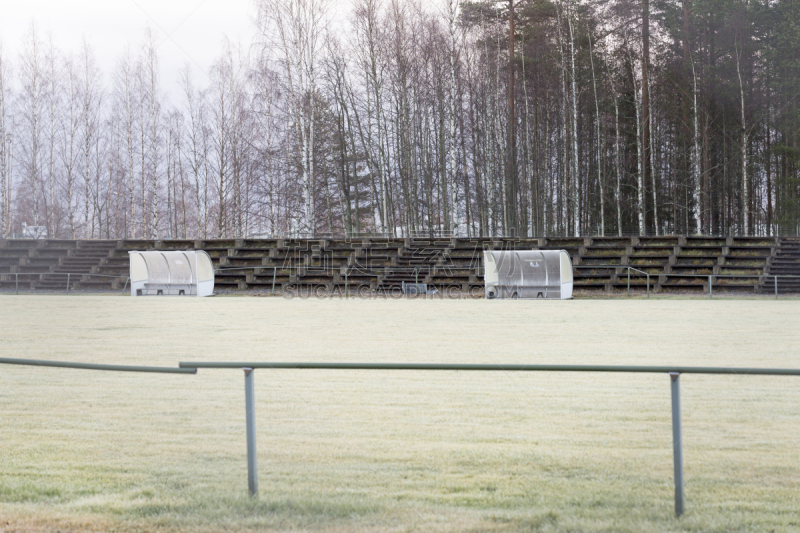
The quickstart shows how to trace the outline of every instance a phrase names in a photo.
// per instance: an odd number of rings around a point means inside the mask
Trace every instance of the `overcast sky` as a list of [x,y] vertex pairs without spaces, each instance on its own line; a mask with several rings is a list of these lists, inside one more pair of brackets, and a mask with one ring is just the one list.
[[205,72],[220,52],[224,35],[249,46],[255,31],[254,24],[255,8],[251,0],[4,0],[0,18],[0,37],[6,57],[16,63],[22,40],[34,20],[43,38],[51,31],[56,46],[62,50],[77,53],[84,35],[92,44],[107,85],[116,62],[127,44],[134,50],[143,40],[145,29],[149,26],[156,33],[160,63],[162,84],[175,101],[177,73],[187,61],[192,65],[196,82],[205,84],[207,80]]

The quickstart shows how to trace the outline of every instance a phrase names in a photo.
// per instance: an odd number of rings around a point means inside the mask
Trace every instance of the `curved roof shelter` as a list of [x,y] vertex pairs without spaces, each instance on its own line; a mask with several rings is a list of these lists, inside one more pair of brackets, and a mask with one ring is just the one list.
[[490,250],[484,252],[485,298],[490,299],[519,298],[532,299],[538,298],[549,299],[572,299],[573,280],[572,265],[568,252],[561,250]]
[[129,251],[131,292],[131,296],[209,296],[213,294],[214,282],[214,269],[209,255],[204,251]]

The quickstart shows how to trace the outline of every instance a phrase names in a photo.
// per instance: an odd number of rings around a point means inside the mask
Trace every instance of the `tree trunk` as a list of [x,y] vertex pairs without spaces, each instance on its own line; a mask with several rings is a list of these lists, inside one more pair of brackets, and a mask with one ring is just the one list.
[[749,136],[747,128],[745,109],[745,98],[744,85],[742,80],[740,62],[741,64],[741,55],[739,50],[737,50],[736,59],[736,66],[740,89],[741,149],[742,154],[741,161],[741,182],[742,204],[742,231],[745,236],[750,235],[749,199],[748,164],[748,152]]
[[702,234],[702,208],[703,204],[701,182],[701,169],[700,164],[701,152],[700,143],[699,112],[697,98],[697,78],[693,60],[692,60],[693,86],[693,128],[694,132],[693,139],[692,162],[692,173],[694,188],[694,202],[695,208],[694,212],[695,226],[695,230],[697,234]]
[[603,180],[602,165],[602,148],[600,128],[600,115],[596,81],[593,57],[591,37],[590,35],[589,42],[590,49],[589,52],[591,67],[596,116],[596,156],[597,176],[600,193],[600,235],[605,237],[605,192]]
[[[651,149],[650,142],[650,107],[649,66],[650,44],[650,30],[649,26],[650,4],[650,0],[643,0],[642,23],[642,43],[643,47],[641,69],[642,67],[641,118],[642,131],[641,138],[642,152],[640,156],[642,160],[641,164],[642,174],[639,181],[644,184],[648,182],[648,178],[651,172],[650,163],[650,153]],[[642,197],[640,210],[644,211],[644,205],[643,190],[639,192]],[[640,235],[643,229],[640,228]]]
[[572,107],[571,111],[572,119],[572,174],[574,182],[572,189],[573,236],[580,236],[580,212],[578,202],[579,197],[578,140],[578,124],[577,95],[575,64],[574,33],[571,11],[567,13],[567,20],[569,25],[570,39],[571,73],[571,101]]

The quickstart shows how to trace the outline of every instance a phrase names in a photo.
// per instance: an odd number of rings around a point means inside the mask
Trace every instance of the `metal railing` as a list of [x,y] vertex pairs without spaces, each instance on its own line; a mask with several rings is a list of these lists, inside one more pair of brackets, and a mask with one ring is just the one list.
[[[709,275],[703,274],[659,274],[668,277],[701,278],[706,277],[709,289],[709,298],[713,298],[713,291],[714,279],[721,278],[741,278],[745,277],[750,278],[758,278],[759,282],[758,284],[761,285],[761,280],[764,279],[774,278],[774,292],[776,300],[779,294],[778,287],[778,278],[800,279],[800,276],[794,275],[782,275],[760,274],[743,274],[739,275],[733,274],[713,274]],[[730,287],[736,285],[728,284],[722,286]],[[749,284],[744,284],[742,285],[749,286]]]
[[116,365],[60,361],[28,359],[8,358],[0,358],[0,364],[5,364],[29,366],[65,368],[73,369],[111,371],[130,372],[159,373],[182,374],[196,374],[197,369],[187,368],[163,367],[124,365]]
[[[678,274],[674,273],[662,274],[651,274],[643,270],[627,265],[573,265],[573,270],[626,269],[627,273],[627,295],[630,296],[631,286],[631,273],[633,272],[646,276],[646,296],[650,297],[651,276],[664,276],[674,278],[706,278],[709,289],[709,298],[713,298],[713,290],[714,280],[720,278],[758,278],[758,284],[762,285],[762,280],[773,280],[775,299],[779,297],[778,279],[800,279],[800,275],[746,274]],[[420,272],[430,272],[435,269],[439,270],[456,269],[481,269],[481,266],[461,267],[442,265],[418,267],[400,267],[396,266],[373,268],[369,267],[347,266],[344,271],[345,285],[345,294],[348,294],[348,278],[350,274],[355,273],[378,276],[385,272],[376,271],[406,272],[413,275],[417,284]],[[124,293],[130,281],[130,276],[89,273],[49,272],[23,272],[21,273],[5,273],[0,275],[5,276],[15,276],[15,294],[19,294],[19,276],[66,276],[65,293],[69,293],[73,278],[90,278],[94,277],[118,279],[126,279],[121,293]],[[309,266],[299,265],[289,265],[287,266],[258,266],[221,268],[215,269],[215,274],[233,271],[272,270],[272,284],[271,293],[275,293],[278,270],[309,270]],[[338,268],[318,269],[324,272],[339,270]]]
[[0,364],[110,371],[188,374],[196,374],[198,369],[243,369],[245,377],[245,395],[248,484],[249,493],[254,496],[258,490],[255,414],[254,373],[255,369],[326,370],[431,371],[557,372],[651,373],[669,374],[671,385],[671,403],[675,497],[675,513],[679,518],[685,510],[683,450],[680,398],[680,374],[705,374],[751,376],[800,376],[800,369],[715,367],[610,365],[539,365],[517,364],[463,364],[441,363],[353,363],[331,362],[180,362],[178,368],[102,364],[26,359],[0,358]]
[[123,289],[123,294],[127,285],[130,280],[129,276],[89,273],[63,272],[23,272],[21,273],[4,273],[0,275],[5,276],[15,275],[15,294],[19,294],[19,276],[66,276],[66,281],[65,292],[69,294],[71,281],[73,277],[80,278],[86,277],[88,278],[95,277],[121,279],[126,278],[125,286]]
[[800,279],[799,275],[748,274],[678,274],[674,273],[660,274],[650,274],[644,271],[628,265],[575,265],[573,269],[627,269],[627,293],[630,297],[631,277],[632,271],[645,275],[647,278],[647,296],[649,299],[650,291],[650,276],[662,276],[676,278],[706,278],[709,289],[709,297],[713,299],[713,287],[714,279],[721,278],[758,278],[758,284],[760,285],[762,280],[773,278],[774,286],[774,293],[777,300],[779,295],[778,284],[778,278]]
[[680,400],[680,374],[760,375],[765,376],[800,376],[800,369],[661,366],[602,365],[536,365],[514,364],[449,364],[427,363],[347,363],[325,362],[180,362],[180,368],[229,369],[241,368],[245,374],[245,394],[248,476],[248,491],[254,496],[258,490],[256,447],[254,380],[254,369],[283,369],[374,370],[471,371],[534,372],[591,372],[632,373],[668,373],[671,385],[674,479],[675,487],[675,513],[679,518],[685,510],[683,452]]
[[642,274],[647,277],[647,299],[650,295],[650,274],[637,268],[626,265],[601,265],[595,266],[587,265],[589,266],[579,265],[577,266],[573,265],[573,269],[595,269],[602,268],[606,269],[611,268],[627,268],[627,295],[630,296],[631,278],[631,270]]

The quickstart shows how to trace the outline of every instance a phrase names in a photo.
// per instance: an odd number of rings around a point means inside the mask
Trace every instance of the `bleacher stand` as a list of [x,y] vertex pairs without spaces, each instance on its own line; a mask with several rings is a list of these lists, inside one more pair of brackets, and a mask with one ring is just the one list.
[[[650,274],[650,291],[658,293],[707,293],[710,275],[714,293],[733,292],[743,293],[772,292],[772,281],[763,279],[763,274],[800,275],[800,240],[770,237],[736,237],[646,237],[516,238],[413,238],[367,237],[352,239],[257,239],[80,241],[52,240],[0,240],[0,289],[14,288],[17,276],[21,285],[29,289],[61,290],[70,271],[72,289],[119,290],[127,280],[129,250],[206,250],[216,269],[216,291],[283,291],[289,288],[322,291],[362,291],[402,293],[403,284],[426,284],[430,289],[483,295],[482,250],[510,249],[521,250],[567,250],[574,265],[574,293],[617,293],[628,289],[628,267]],[[644,274],[630,270],[630,289],[644,292],[648,280]],[[781,292],[800,292],[800,280],[781,280]]]

